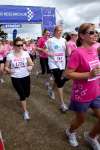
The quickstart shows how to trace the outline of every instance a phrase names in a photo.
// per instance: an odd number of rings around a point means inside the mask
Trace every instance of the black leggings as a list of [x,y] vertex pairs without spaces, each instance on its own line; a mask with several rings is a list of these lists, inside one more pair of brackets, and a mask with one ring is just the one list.
[[11,77],[12,82],[13,86],[18,94],[20,98],[20,101],[23,101],[27,98],[25,97],[29,97],[30,93],[30,76],[26,76],[28,77],[21,78],[17,78]]
[[29,54],[31,58],[32,62],[36,59],[36,54],[32,55],[33,54]]
[[48,64],[48,58],[41,58],[40,56],[40,62],[42,73],[43,74],[47,73],[45,72],[50,73],[50,70]]
[[65,78],[61,79],[62,75],[64,70],[60,70],[58,67],[57,69],[53,69],[51,70],[55,80],[55,82],[58,88],[62,88],[63,87],[65,82],[66,82],[66,79]]

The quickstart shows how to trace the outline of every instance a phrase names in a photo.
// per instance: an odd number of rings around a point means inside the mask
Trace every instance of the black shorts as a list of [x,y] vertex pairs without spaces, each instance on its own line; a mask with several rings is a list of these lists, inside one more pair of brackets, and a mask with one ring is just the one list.
[[55,82],[58,88],[62,88],[65,82],[65,81],[66,80],[62,79],[62,75],[64,70],[61,70],[58,68],[54,69],[51,70],[51,71],[54,77]]
[[11,77],[12,82],[13,86],[18,94],[20,98],[20,101],[24,101],[26,98],[30,96],[30,76],[26,76],[28,77],[18,78]]
[[4,64],[6,61],[6,57],[4,57],[3,60]]
[[36,54],[32,55],[33,54],[29,54],[31,58],[31,59],[33,62],[36,58]]
[[0,64],[4,64],[4,60],[0,60]]

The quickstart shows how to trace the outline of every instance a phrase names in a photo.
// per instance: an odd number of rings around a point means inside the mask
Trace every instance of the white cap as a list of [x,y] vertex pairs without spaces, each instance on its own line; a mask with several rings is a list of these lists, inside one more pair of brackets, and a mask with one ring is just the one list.
[[79,33],[74,30],[69,33],[72,34],[77,35]]
[[32,39],[30,37],[26,37],[25,39],[26,41],[30,41]]

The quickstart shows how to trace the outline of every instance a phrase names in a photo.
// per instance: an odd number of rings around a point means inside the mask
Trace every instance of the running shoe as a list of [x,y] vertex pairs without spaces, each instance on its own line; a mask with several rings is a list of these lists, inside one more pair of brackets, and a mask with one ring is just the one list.
[[80,146],[79,145],[79,144],[76,137],[76,133],[74,132],[72,133],[71,134],[67,128],[65,132],[68,139],[70,145],[74,147]]
[[67,105],[63,103],[64,104],[61,104],[60,108],[62,112],[66,112],[68,110],[68,106]]
[[0,81],[2,83],[4,83],[5,82],[3,78],[1,78]]
[[55,94],[53,90],[51,89],[53,88],[48,87],[48,96],[53,100],[55,100]]
[[51,85],[50,84],[49,81],[45,81],[45,83],[44,83],[47,88]]
[[90,145],[93,150],[100,150],[100,144],[97,139],[97,137],[93,138],[90,137],[87,131],[86,133],[85,131],[84,135],[85,141]]
[[30,120],[29,112],[27,111],[25,111],[24,114],[24,120]]

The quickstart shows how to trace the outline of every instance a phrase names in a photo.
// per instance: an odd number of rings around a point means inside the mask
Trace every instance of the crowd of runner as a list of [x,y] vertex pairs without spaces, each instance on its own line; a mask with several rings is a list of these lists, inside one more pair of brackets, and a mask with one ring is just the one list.
[[[22,107],[24,120],[29,120],[30,116],[29,112],[27,108],[27,101],[30,95],[30,88],[31,82],[30,78],[31,72],[35,65],[35,62],[38,55],[40,62],[41,70],[37,70],[39,75],[40,74],[42,75],[47,74],[44,82],[47,88],[48,95],[52,101],[56,99],[55,92],[57,90],[59,101],[60,106],[59,107],[62,112],[70,111],[70,110],[74,112],[75,117],[71,124],[69,128],[65,130],[68,140],[71,146],[76,147],[79,145],[76,134],[78,128],[85,122],[86,114],[89,108],[91,108],[96,116],[98,121],[93,127],[91,131],[84,133],[84,137],[87,143],[95,150],[100,150],[100,142],[99,144],[98,139],[100,132],[100,63],[99,58],[100,50],[99,35],[95,28],[95,25],[91,23],[85,23],[79,26],[78,31],[71,31],[66,37],[62,38],[63,29],[61,25],[55,26],[52,36],[49,30],[45,29],[42,36],[38,40],[34,42],[33,40],[29,39],[22,39],[18,36],[13,42],[2,39],[0,39],[0,84],[3,84],[5,82],[4,77],[7,74],[9,74],[13,86],[19,97],[20,102]],[[64,94],[63,90],[65,83],[70,80],[73,80],[71,96],[69,106],[64,99]]]

